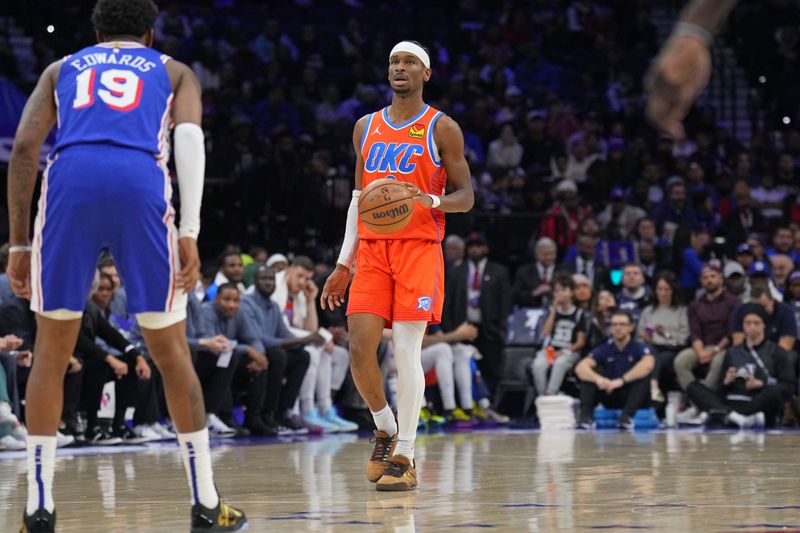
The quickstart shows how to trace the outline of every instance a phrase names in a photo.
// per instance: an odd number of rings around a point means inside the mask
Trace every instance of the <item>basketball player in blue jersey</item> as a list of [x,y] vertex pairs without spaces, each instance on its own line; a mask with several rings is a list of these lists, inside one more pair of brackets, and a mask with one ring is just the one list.
[[[21,531],[54,531],[56,515],[52,493],[57,428],[61,414],[63,377],[80,329],[81,317],[101,248],[109,248],[126,283],[129,313],[135,313],[149,349],[164,378],[169,411],[176,428],[192,496],[191,531],[238,531],[248,525],[244,513],[220,500],[213,479],[201,386],[194,372],[185,335],[186,293],[193,289],[200,274],[197,241],[205,162],[200,87],[190,68],[152,49],[157,6],[150,0],[98,0],[92,16],[99,42],[50,65],[43,73],[25,107],[14,141],[8,176],[10,235],[9,281],[16,295],[30,300],[38,322],[33,369],[27,389],[28,455],[28,498]],[[54,125],[59,129],[43,178],[32,242],[30,238],[29,216],[41,145]],[[175,229],[170,178],[166,167],[170,151],[170,131],[173,125],[177,176],[181,200],[180,232]]]

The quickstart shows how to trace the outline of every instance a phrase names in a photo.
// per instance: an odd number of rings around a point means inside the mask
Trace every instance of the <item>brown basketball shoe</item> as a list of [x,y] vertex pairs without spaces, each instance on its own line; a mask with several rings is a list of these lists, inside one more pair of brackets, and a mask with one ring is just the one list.
[[415,463],[404,456],[400,455],[394,455],[389,461],[385,472],[382,477],[378,480],[376,487],[377,491],[408,491],[413,490],[418,486]]
[[375,430],[373,438],[369,440],[374,443],[374,450],[368,463],[367,472],[367,479],[371,482],[375,483],[383,476],[385,471],[388,466],[389,457],[393,454],[397,441],[397,435],[390,436],[384,432]]

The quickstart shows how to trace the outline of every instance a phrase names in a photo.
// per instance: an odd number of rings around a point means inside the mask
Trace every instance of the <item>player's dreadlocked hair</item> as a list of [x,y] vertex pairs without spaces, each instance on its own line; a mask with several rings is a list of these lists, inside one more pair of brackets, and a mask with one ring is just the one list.
[[125,35],[138,37],[144,35],[153,27],[158,14],[158,8],[152,0],[98,0],[93,10],[92,21],[96,31],[106,36],[116,36]]

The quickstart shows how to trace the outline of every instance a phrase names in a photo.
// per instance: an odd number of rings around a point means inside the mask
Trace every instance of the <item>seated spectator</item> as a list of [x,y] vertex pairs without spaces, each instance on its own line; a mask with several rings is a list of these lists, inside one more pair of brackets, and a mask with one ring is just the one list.
[[556,269],[557,246],[552,239],[544,237],[537,240],[534,249],[535,261],[520,267],[516,273],[513,288],[513,304],[522,307],[540,308],[549,306],[552,299],[552,288],[550,284]]
[[293,433],[307,432],[306,428],[290,417],[290,411],[296,402],[310,362],[310,355],[303,347],[310,345],[321,346],[325,341],[317,332],[301,337],[295,336],[285,324],[278,304],[270,299],[276,288],[275,273],[272,267],[261,266],[257,271],[254,278],[255,292],[245,297],[242,302],[242,311],[249,322],[253,331],[260,337],[270,363],[267,372],[267,393],[264,406],[264,422],[279,434],[288,430]]
[[112,299],[108,306],[109,310],[106,314],[107,319],[111,313],[123,317],[127,317],[127,295],[121,278],[116,268],[113,257],[109,254],[105,254],[100,260],[98,264],[98,270],[101,274],[109,276],[112,280],[113,284],[112,291]]
[[622,287],[617,296],[618,309],[627,311],[630,314],[635,328],[638,323],[639,317],[642,311],[650,302],[652,295],[650,287],[646,285],[646,281],[642,267],[636,263],[629,263],[623,267]]
[[289,261],[287,257],[281,253],[277,253],[270,256],[266,262],[266,266],[271,267],[277,275],[287,269],[289,265]]
[[573,258],[569,260],[565,260],[561,265],[562,269],[572,274],[583,274],[592,282],[592,286],[599,290],[607,287],[611,285],[608,269],[596,260],[595,257],[598,241],[597,237],[590,234],[580,232],[577,238],[577,255]]
[[[81,327],[73,357],[70,361],[70,371],[78,372],[82,366],[81,404],[86,413],[86,428],[85,438],[88,444],[110,445],[122,442],[143,442],[125,424],[125,413],[128,407],[134,406],[137,396],[137,380],[147,381],[152,377],[150,367],[140,351],[116,330],[105,318],[102,311],[91,299],[84,310]],[[111,434],[99,424],[97,413],[101,405],[103,387],[107,381],[113,381],[115,386],[115,409]],[[119,355],[110,354],[95,341],[99,337]],[[93,288],[96,289],[99,282],[99,274]],[[75,427],[68,427],[74,435]],[[69,424],[74,421],[64,421]]]
[[[751,234],[766,230],[766,221],[760,210],[754,208],[750,188],[746,181],[740,179],[734,186],[732,195],[735,207],[729,212],[726,220],[724,233],[727,241],[732,247],[728,250],[732,253],[738,245],[741,250],[741,245]],[[743,265],[746,270],[749,265]]]
[[[301,415],[304,423],[309,427],[322,428],[324,432],[357,431],[358,425],[339,416],[333,405],[332,390],[340,388],[341,383],[334,383],[332,379],[333,360],[336,359],[338,365],[346,365],[349,358],[348,350],[335,344],[332,338],[319,347],[309,343],[305,348],[310,356],[310,362],[301,385],[299,399]],[[310,258],[303,256],[296,256],[290,267],[276,275],[276,287],[271,297],[278,305],[291,332],[296,336],[304,337],[320,331],[316,302],[319,289],[313,281],[314,265]]]
[[732,342],[734,346],[741,344],[745,338],[743,326],[743,319],[745,314],[750,311],[753,306],[759,306],[764,311],[765,327],[765,338],[775,343],[788,353],[793,352],[798,333],[792,306],[786,303],[775,301],[768,289],[758,286],[752,289],[750,296],[750,302],[739,307],[734,314],[731,326],[732,334]]
[[[634,234],[635,254],[636,258],[640,264],[647,265],[654,265],[651,272],[646,271],[646,275],[652,279],[659,267],[670,263],[672,259],[671,243],[658,235],[655,222],[652,217],[647,216],[638,220]],[[642,248],[648,248],[645,253]]]
[[[586,276],[582,274],[573,274],[572,278],[575,284],[574,295],[574,300],[577,307],[585,312],[587,319],[591,316],[594,291],[590,279]],[[588,327],[588,320],[587,322],[587,329]]]
[[679,283],[684,301],[692,301],[700,284],[699,280],[703,266],[703,258],[710,243],[710,237],[709,232],[704,228],[692,230],[689,239],[689,246],[682,251],[682,266]]
[[774,176],[768,173],[764,173],[761,177],[761,184],[751,190],[751,195],[754,207],[759,210],[768,223],[779,219],[785,216],[784,211],[784,204],[787,198],[788,194],[784,187],[777,187]]
[[447,273],[454,268],[459,266],[463,262],[465,251],[465,241],[459,235],[451,234],[446,237],[443,243],[443,248],[445,263],[445,273]]
[[244,274],[244,264],[238,251],[229,251],[221,255],[219,262],[219,270],[216,275],[213,282],[208,287],[203,301],[210,302],[214,301],[219,286],[226,283],[233,283],[243,294],[246,289],[242,282]]
[[[588,319],[586,348],[597,346],[606,341],[608,337],[610,324],[610,317],[612,312],[617,309],[617,302],[615,297],[611,291],[603,290],[598,292],[594,300],[591,314]],[[584,352],[589,352],[585,348]]]
[[664,402],[665,398],[659,387],[659,382],[663,368],[672,368],[673,362],[678,352],[685,347],[690,334],[687,308],[681,302],[680,292],[674,273],[667,271],[663,271],[656,276],[654,287],[656,301],[644,309],[637,327],[637,339],[647,344],[651,347],[655,361],[651,382],[651,400],[655,402]]
[[757,287],[762,287],[769,290],[773,298],[777,301],[783,301],[783,294],[776,288],[772,278],[771,268],[768,260],[757,260],[753,262],[748,270],[749,283],[751,291]]
[[[218,372],[226,376],[227,380],[220,379],[213,388],[205,387],[209,431],[218,436],[230,436],[231,430],[236,428],[232,420],[219,415],[229,398],[233,388],[244,390],[246,394],[246,409],[245,426],[252,435],[275,436],[276,432],[265,424],[262,416],[267,385],[266,369],[270,365],[261,341],[240,311],[240,292],[236,284],[228,282],[219,286],[214,301],[203,305],[203,325],[205,333],[213,338],[224,337],[226,346],[219,353],[200,351],[196,363],[198,376]],[[247,434],[239,431],[240,436]]]
[[473,343],[483,357],[477,363],[483,377],[491,391],[501,376],[502,352],[504,348],[507,330],[507,318],[510,311],[510,289],[507,268],[488,259],[489,246],[484,234],[477,232],[472,232],[467,240],[467,261],[452,271],[446,282],[445,298],[442,316],[442,329],[446,332],[454,331],[459,325],[467,321],[478,327],[478,336]]
[[770,261],[772,272],[772,279],[776,289],[783,294],[786,288],[787,279],[789,275],[795,268],[795,264],[790,256],[783,254],[775,254],[770,257]]
[[586,339],[586,317],[584,312],[574,304],[575,283],[570,275],[560,274],[554,278],[554,301],[542,329],[542,336],[546,338],[543,348],[539,350],[531,365],[536,390],[539,395],[553,395],[559,392],[566,375],[580,358]]
[[574,244],[581,221],[592,213],[589,208],[581,207],[577,185],[573,180],[565,179],[558,183],[554,190],[556,201],[545,219],[541,222],[539,236],[551,238],[555,243],[562,252]]
[[636,411],[649,406],[649,381],[655,362],[647,346],[632,339],[634,327],[630,314],[625,311],[618,310],[611,313],[611,338],[604,343],[595,347],[576,367],[576,374],[581,381],[580,415],[579,429],[591,429],[594,422],[594,409],[599,402],[607,408],[623,408],[618,425],[620,429],[633,429],[632,419]]
[[487,166],[491,169],[507,169],[519,167],[522,161],[524,150],[522,146],[515,135],[513,128],[510,124],[506,124],[501,129],[499,137],[489,143],[487,162]]
[[[705,292],[700,298],[690,303],[688,311],[691,346],[679,352],[674,362],[674,367],[680,387],[685,391],[696,378],[694,373],[699,370],[701,375],[706,374],[705,381],[707,386],[712,387],[716,385],[719,375],[711,361],[716,360],[721,361],[730,342],[728,337],[730,322],[735,309],[741,304],[737,298],[725,290],[720,270],[715,264],[704,266],[701,276],[701,283]],[[694,409],[685,414],[686,419],[693,418],[698,415]]]
[[626,202],[624,189],[620,187],[615,187],[611,190],[610,197],[610,202],[598,216],[598,220],[602,226],[606,228],[615,240],[622,240],[627,239],[628,235],[632,233],[636,226],[638,221],[648,214],[642,208],[631,205]]
[[745,274],[745,271],[741,264],[735,261],[726,261],[723,271],[725,280],[725,287],[728,292],[739,298],[742,303],[749,301],[749,295],[750,289],[748,279]]
[[259,267],[265,264],[269,257],[266,248],[259,246],[254,246],[250,248],[249,253],[251,260],[243,269],[243,276],[242,283],[248,288],[253,285],[255,274]]
[[720,378],[716,392],[701,382],[694,382],[689,385],[687,392],[690,398],[702,412],[712,414],[716,411],[724,416],[724,420],[743,428],[774,426],[777,418],[783,412],[784,402],[790,399],[796,387],[795,374],[786,352],[775,343],[766,339],[765,333],[767,317],[763,310],[755,306],[748,306],[743,318],[744,341],[727,352],[723,363],[724,373]]
[[[469,422],[473,421],[473,395],[471,362],[475,348],[465,343],[470,343],[478,337],[478,330],[474,325],[464,322],[451,332],[445,333],[433,325],[423,339],[421,357],[423,370],[426,374],[434,368],[444,411],[443,416],[448,423]],[[456,400],[456,389],[458,393],[458,404]]]
[[790,256],[790,259],[793,261],[797,259],[794,249],[794,235],[791,227],[784,224],[777,225],[772,233],[771,246],[767,246],[765,250],[766,254],[771,260],[773,256],[782,254]]
[[678,227],[695,227],[697,223],[696,213],[689,204],[687,197],[687,193],[685,184],[682,178],[676,177],[672,177],[667,182],[666,198],[653,209],[653,216],[655,221],[667,240],[671,241]]

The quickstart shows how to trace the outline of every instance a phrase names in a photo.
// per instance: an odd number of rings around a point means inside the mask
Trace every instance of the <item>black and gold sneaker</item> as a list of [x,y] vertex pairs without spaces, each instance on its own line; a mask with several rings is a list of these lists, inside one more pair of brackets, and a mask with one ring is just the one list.
[[51,513],[42,508],[36,510],[33,515],[28,515],[26,511],[23,516],[23,522],[20,529],[20,533],[40,533],[55,532],[56,514],[55,510]]
[[248,522],[244,512],[226,503],[220,498],[218,505],[213,509],[208,508],[198,503],[194,505],[192,509],[191,528],[191,533],[202,532],[228,532],[241,531],[247,527]]

